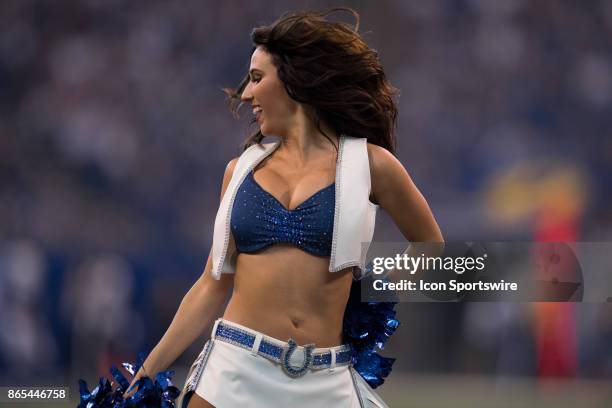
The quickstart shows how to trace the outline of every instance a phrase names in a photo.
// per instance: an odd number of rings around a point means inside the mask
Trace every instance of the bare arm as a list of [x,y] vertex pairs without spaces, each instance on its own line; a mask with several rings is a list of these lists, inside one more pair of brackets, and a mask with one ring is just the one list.
[[425,199],[414,183],[403,165],[387,150],[379,146],[368,144],[372,181],[372,195],[374,200],[388,213],[407,240],[415,242],[444,242],[443,237],[439,227]]
[[[379,146],[368,144],[368,148],[372,180],[372,197],[389,215],[407,240],[412,242],[403,253],[411,257],[416,257],[420,254],[433,257],[442,255],[444,247],[444,241],[441,231],[427,202],[412,180],[405,168],[390,152]],[[386,272],[391,275],[396,274],[393,269]],[[419,273],[420,269],[413,272]]]
[[[233,285],[233,274],[222,274],[218,281],[211,276],[212,263],[210,252],[203,273],[184,297],[170,325],[165,333],[144,362],[144,368],[139,371],[132,382],[133,385],[141,376],[146,375],[153,379],[157,372],[164,370],[169,366],[199,337],[214,318],[218,316],[227,296]],[[228,163],[224,175],[221,194],[222,198],[233,173],[237,158]],[[135,390],[126,395],[132,395]]]

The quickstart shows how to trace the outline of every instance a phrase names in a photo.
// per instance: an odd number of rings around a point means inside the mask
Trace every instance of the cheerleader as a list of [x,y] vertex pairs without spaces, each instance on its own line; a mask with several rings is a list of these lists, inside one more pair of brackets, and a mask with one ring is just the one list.
[[[228,163],[223,179],[218,212],[215,221],[212,248],[201,277],[186,294],[169,328],[144,362],[131,384],[146,374],[165,370],[213,323],[213,331],[190,370],[178,404],[186,408],[283,407],[386,407],[374,389],[390,370],[390,362],[353,341],[348,323],[360,320],[348,317],[347,303],[359,306],[359,301],[349,302],[350,290],[358,298],[355,284],[366,274],[365,253],[373,235],[376,211],[381,208],[387,212],[408,241],[443,242],[443,238],[429,206],[395,155],[396,90],[387,80],[375,50],[371,49],[358,33],[359,17],[353,9],[337,8],[322,12],[288,12],[271,25],[255,28],[251,36],[254,45],[248,73],[236,89],[226,89],[234,113],[245,103],[251,107],[258,130],[246,140],[244,153]],[[369,329],[391,333],[397,325],[392,312],[381,313]],[[325,19],[329,12],[347,10],[356,17],[355,27]],[[270,135],[277,140],[263,142]]]

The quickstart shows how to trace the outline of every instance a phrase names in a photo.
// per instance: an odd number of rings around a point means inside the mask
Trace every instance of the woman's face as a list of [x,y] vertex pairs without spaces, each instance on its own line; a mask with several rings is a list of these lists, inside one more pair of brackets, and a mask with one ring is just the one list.
[[251,104],[262,134],[266,136],[282,136],[286,134],[288,129],[295,123],[298,103],[289,97],[282,82],[278,77],[271,55],[262,47],[258,46],[252,54],[249,72],[249,81],[242,94],[242,100]]

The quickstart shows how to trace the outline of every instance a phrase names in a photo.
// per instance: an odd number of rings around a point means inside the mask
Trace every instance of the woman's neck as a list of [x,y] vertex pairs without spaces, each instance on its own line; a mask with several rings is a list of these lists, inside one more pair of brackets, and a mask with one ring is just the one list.
[[283,156],[291,159],[298,166],[309,161],[311,159],[331,150],[335,151],[338,146],[339,140],[339,135],[327,126],[321,123],[321,130],[326,133],[324,135],[312,122],[307,125],[293,127],[286,135],[280,137],[280,145],[278,148],[278,153]]

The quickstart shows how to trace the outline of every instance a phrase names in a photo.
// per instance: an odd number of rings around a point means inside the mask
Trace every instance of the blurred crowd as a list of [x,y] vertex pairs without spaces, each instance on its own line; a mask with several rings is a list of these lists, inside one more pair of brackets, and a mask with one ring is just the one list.
[[[249,2],[198,0],[180,1],[74,0],[49,1],[11,0],[0,3],[0,370],[6,378],[21,381],[107,373],[110,361],[133,359],[137,351],[152,347],[159,340],[187,289],[200,274],[208,254],[225,163],[240,153],[239,145],[248,133],[249,112],[243,110],[237,121],[230,114],[221,88],[235,85],[248,69],[251,28],[270,22],[285,11],[305,7],[304,1]],[[428,201],[447,240],[530,240],[557,220],[571,228],[573,240],[612,241],[612,47],[612,3],[608,1],[528,0],[396,0],[375,2],[349,1],[342,3],[360,11],[366,41],[377,49],[391,83],[399,89],[398,156]],[[399,318],[405,323],[389,348],[399,358],[397,369],[416,372],[503,372],[530,376],[536,373],[536,336],[530,328],[534,314],[529,305],[464,305],[401,304]],[[605,305],[576,305],[577,375],[612,376],[612,315]],[[376,239],[397,240],[402,237],[383,213],[376,230]],[[321,0],[307,2],[308,8],[326,8],[333,4]],[[338,14],[335,18],[351,22],[349,14]]]

